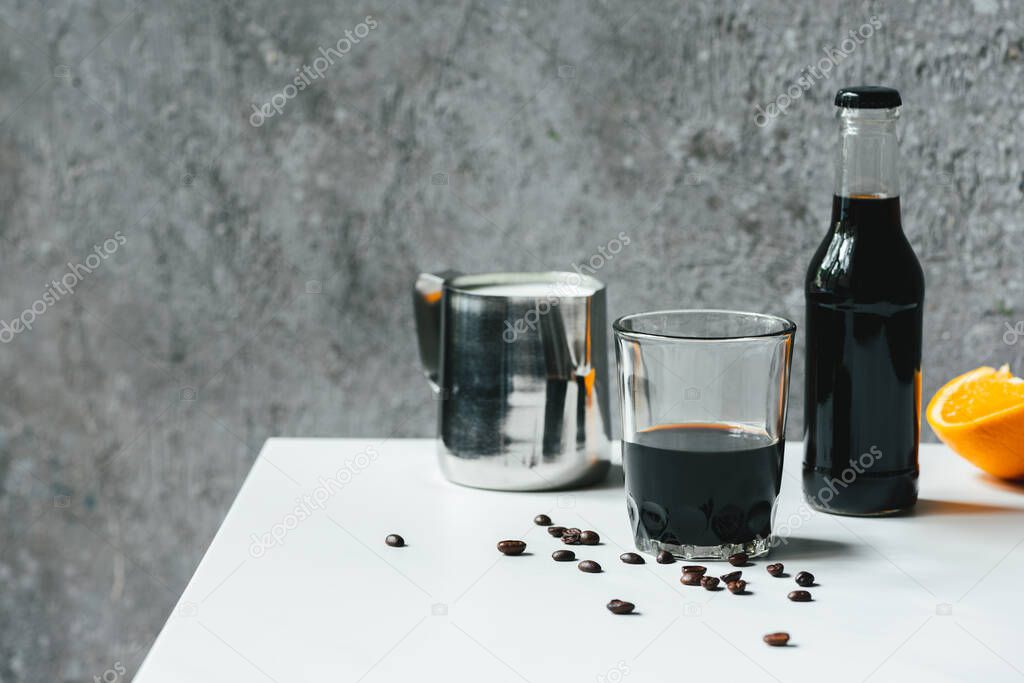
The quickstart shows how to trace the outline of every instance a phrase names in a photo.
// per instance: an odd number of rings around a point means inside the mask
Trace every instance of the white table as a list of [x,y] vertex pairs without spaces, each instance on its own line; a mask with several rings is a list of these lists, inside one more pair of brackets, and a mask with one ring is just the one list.
[[[794,580],[768,577],[763,559],[744,571],[752,595],[740,596],[680,585],[680,564],[629,566],[616,559],[632,546],[618,469],[605,487],[568,493],[498,493],[459,487],[443,480],[434,461],[432,440],[272,439],[267,442],[210,547],[135,679],[147,683],[350,681],[621,681],[718,680],[753,681],[1018,681],[1024,679],[1024,489],[988,478],[939,445],[922,448],[921,501],[914,516],[872,520],[808,513],[802,502],[798,477],[800,443],[788,447],[779,523],[795,514],[789,542],[772,553],[792,573],[807,568],[819,578],[812,604],[787,601]],[[599,530],[604,545],[574,548],[579,559],[596,558],[605,568],[602,574],[583,574],[571,563],[554,563],[549,553],[562,546],[531,520],[544,511],[558,524]],[[527,540],[529,556],[504,557],[494,545],[506,537]],[[616,597],[636,603],[638,616],[614,616],[605,609],[606,601]],[[791,647],[770,649],[760,638],[775,629],[792,633]],[[295,511],[303,496],[324,496],[326,503],[300,520]],[[391,531],[404,535],[409,547],[388,548],[383,539]],[[252,541],[276,527],[281,542],[268,547]],[[349,462],[340,486],[320,484]],[[725,563],[710,563],[715,575],[726,572]]]

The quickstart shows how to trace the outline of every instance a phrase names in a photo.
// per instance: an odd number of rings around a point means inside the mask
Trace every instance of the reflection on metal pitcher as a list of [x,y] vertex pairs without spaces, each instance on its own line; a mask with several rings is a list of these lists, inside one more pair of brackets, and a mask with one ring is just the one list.
[[466,275],[450,272],[420,275],[414,289],[414,306],[421,356],[426,374],[439,397],[439,456],[443,472],[451,481],[470,486],[507,490],[543,490],[583,485],[602,479],[609,467],[610,435],[604,284],[591,277],[577,273],[512,273]]

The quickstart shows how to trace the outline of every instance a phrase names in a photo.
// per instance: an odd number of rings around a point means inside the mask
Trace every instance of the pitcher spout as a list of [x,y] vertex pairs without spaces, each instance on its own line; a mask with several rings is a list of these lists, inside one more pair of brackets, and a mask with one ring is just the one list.
[[413,290],[413,306],[420,356],[425,375],[435,391],[439,391],[439,376],[441,345],[441,323],[443,290],[445,282],[459,275],[459,271],[447,270],[436,273],[421,273],[416,280]]

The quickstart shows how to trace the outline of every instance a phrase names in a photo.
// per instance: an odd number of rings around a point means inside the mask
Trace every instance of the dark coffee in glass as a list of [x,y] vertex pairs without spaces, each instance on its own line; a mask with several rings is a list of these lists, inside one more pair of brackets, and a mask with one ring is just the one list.
[[631,500],[630,514],[637,516],[631,523],[642,528],[645,535],[673,545],[713,546],[747,544],[770,537],[773,506],[780,489],[784,444],[783,438],[774,438],[762,430],[751,430],[739,425],[720,424],[712,425],[660,425],[634,434],[634,442],[623,442],[623,462]]

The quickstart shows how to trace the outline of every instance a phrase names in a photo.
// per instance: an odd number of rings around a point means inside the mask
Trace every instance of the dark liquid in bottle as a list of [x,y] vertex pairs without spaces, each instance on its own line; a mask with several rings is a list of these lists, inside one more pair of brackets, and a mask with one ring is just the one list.
[[659,426],[636,434],[636,443],[623,441],[623,459],[630,519],[637,537],[678,545],[714,546],[753,541],[756,537],[769,538],[773,507],[780,488],[784,441],[759,432],[728,424]]
[[805,406],[806,449],[803,478],[805,495],[813,506],[832,512],[859,515],[883,514],[911,507],[917,500],[924,278],[917,259],[901,228],[899,198],[834,197],[832,227],[811,263],[806,284],[806,322],[807,356]]

